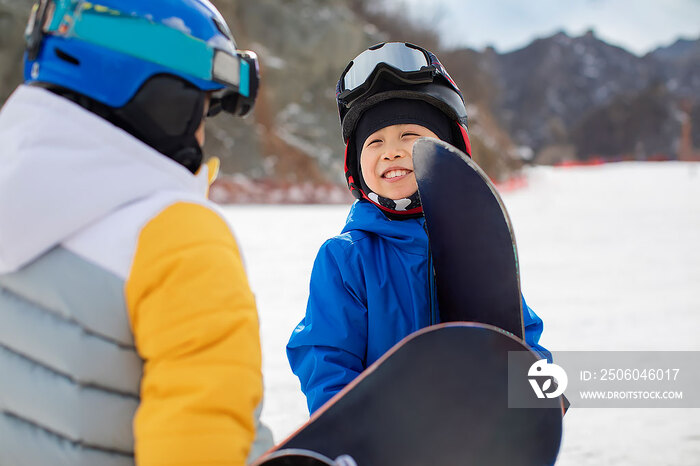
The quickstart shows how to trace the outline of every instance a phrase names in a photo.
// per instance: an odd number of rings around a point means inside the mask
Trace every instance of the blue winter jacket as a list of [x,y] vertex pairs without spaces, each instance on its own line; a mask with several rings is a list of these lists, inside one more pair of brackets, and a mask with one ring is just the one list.
[[[314,264],[310,284],[310,293],[305,317],[294,330],[287,346],[287,354],[293,372],[299,377],[310,413],[314,412],[399,341],[413,332],[438,322],[439,315],[428,256],[428,239],[424,227],[424,218],[397,221],[388,219],[378,208],[365,201],[359,201],[352,205],[343,233],[323,243]],[[526,342],[544,357],[551,359],[550,353],[538,344],[543,327],[542,321],[523,301],[523,308]]]

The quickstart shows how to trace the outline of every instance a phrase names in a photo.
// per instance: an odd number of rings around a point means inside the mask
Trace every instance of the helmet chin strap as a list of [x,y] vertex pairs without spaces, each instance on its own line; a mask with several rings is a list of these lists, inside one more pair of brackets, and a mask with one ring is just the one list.
[[379,195],[374,192],[370,191],[365,193],[368,200],[379,207],[390,219],[401,219],[416,218],[423,215],[422,207],[418,190],[406,198],[398,199],[390,199]]

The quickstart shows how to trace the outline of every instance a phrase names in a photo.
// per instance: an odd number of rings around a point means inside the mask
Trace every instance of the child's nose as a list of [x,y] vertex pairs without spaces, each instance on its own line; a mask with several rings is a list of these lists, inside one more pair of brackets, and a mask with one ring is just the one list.
[[402,148],[393,147],[388,149],[384,157],[385,159],[389,160],[393,160],[405,157],[409,154]]

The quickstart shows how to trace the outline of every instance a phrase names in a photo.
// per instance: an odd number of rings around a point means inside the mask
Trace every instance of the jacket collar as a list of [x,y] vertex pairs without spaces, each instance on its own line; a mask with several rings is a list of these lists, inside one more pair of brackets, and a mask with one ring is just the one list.
[[428,239],[424,227],[425,222],[423,217],[401,220],[392,220],[386,217],[377,206],[363,200],[358,200],[353,204],[342,232],[346,233],[354,230],[375,234],[399,248],[413,254],[426,256],[428,251]]

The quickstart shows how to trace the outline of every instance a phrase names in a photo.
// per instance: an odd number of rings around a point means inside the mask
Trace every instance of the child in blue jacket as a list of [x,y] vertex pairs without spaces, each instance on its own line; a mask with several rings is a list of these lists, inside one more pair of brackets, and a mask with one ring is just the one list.
[[[292,370],[299,378],[312,414],[394,345],[412,332],[437,323],[438,311],[431,316],[430,308],[437,309],[437,301],[431,281],[434,277],[428,260],[429,246],[412,164],[412,146],[417,138],[424,136],[442,139],[469,154],[471,150],[466,129],[466,111],[461,93],[434,54],[411,44],[385,43],[368,49],[351,62],[341,76],[336,92],[344,140],[346,144],[345,173],[350,190],[358,200],[353,205],[341,234],[330,239],[322,245],[315,261],[310,282],[310,293],[305,316],[293,332],[287,347],[287,354]],[[544,357],[551,359],[549,352],[538,344],[543,327],[542,321],[522,300],[526,342]]]

